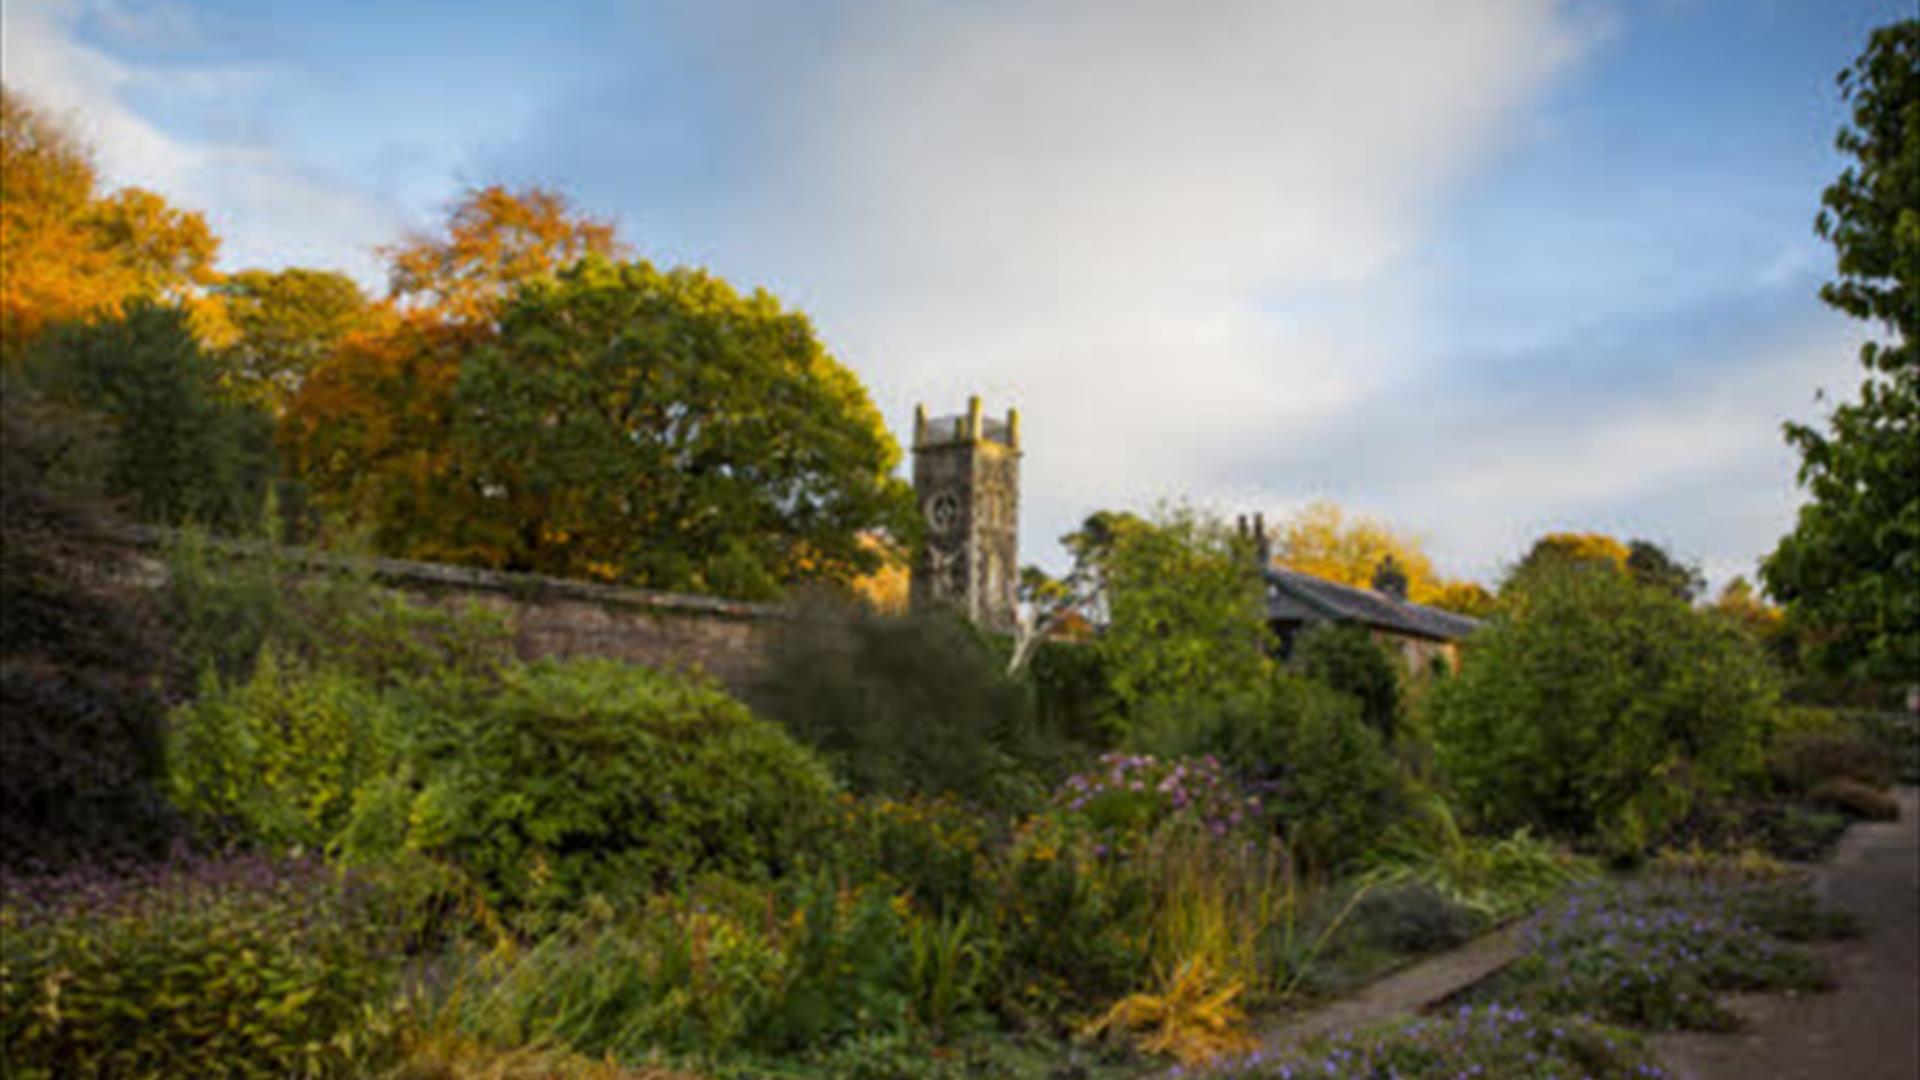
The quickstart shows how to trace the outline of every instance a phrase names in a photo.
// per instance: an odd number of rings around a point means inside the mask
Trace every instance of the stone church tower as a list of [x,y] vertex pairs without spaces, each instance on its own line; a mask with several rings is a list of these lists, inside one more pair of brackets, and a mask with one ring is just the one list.
[[915,611],[950,605],[984,628],[1008,633],[1015,628],[1018,578],[1019,414],[1010,408],[1004,422],[983,418],[979,397],[971,397],[966,415],[928,419],[923,407],[916,406],[913,442],[913,483],[927,535],[911,575],[911,601]]

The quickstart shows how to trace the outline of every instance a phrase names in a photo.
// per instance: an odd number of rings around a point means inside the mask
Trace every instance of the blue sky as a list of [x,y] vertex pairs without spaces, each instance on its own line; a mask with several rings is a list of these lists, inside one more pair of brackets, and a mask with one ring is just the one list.
[[1799,502],[1779,422],[1819,415],[1814,391],[1850,394],[1862,330],[1816,301],[1832,257],[1810,228],[1821,190],[1845,164],[1831,144],[1844,113],[1832,81],[1876,25],[1916,12],[1912,0],[1372,3],[865,0],[506,4],[344,1],[322,4],[9,0],[3,11],[6,81],[75,119],[113,182],[149,185],[214,219],[228,265],[335,266],[379,286],[375,245],[433,223],[464,187],[498,181],[559,186],[656,261],[701,263],[743,285],[763,285],[813,315],[830,347],[861,376],[898,433],[918,400],[950,412],[972,392],[1025,413],[1024,557],[1057,563],[1055,538],[1091,509],[1182,497],[1227,514],[1262,509],[1272,518],[1322,497],[1421,535],[1443,571],[1490,581],[1543,530],[1595,529],[1661,541],[1723,581],[1771,549]]

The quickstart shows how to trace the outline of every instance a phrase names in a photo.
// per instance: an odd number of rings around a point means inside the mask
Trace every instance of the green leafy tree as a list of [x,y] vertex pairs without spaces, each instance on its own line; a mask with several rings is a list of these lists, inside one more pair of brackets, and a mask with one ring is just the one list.
[[1863,55],[1839,77],[1842,95],[1852,106],[1851,123],[1838,134],[1837,146],[1855,160],[1824,193],[1816,231],[1836,247],[1839,275],[1820,290],[1826,303],[1852,316],[1879,324],[1888,337],[1862,345],[1860,360],[1866,372],[1857,400],[1836,407],[1824,431],[1792,422],[1786,425],[1787,440],[1803,455],[1798,479],[1810,496],[1795,524],[1761,568],[1769,591],[1785,605],[1791,622],[1804,629],[1815,660],[1831,672],[1872,680],[1912,681],[1920,671],[1920,348],[1920,127],[1920,20],[1906,19],[1875,31]]
[[1502,612],[1477,633],[1456,677],[1436,685],[1429,703],[1441,769],[1482,824],[1500,830],[1532,825],[1571,837],[1599,837],[1615,853],[1638,851],[1686,812],[1699,793],[1723,791],[1758,773],[1764,735],[1778,697],[1774,674],[1759,649],[1739,627],[1620,572],[1599,572],[1575,563],[1538,569],[1507,596]]
[[1705,590],[1705,580],[1697,567],[1682,563],[1669,554],[1662,546],[1643,539],[1630,541],[1625,567],[1629,574],[1643,583],[1665,590],[1682,599],[1691,602]]
[[1248,543],[1223,523],[1183,508],[1164,511],[1152,521],[1118,519],[1104,560],[1109,621],[1100,642],[1111,685],[1136,738],[1149,736],[1147,728],[1196,722],[1200,714],[1262,688],[1271,668],[1265,650],[1264,584]]
[[271,420],[261,410],[227,399],[217,385],[217,364],[206,355],[193,332],[188,314],[178,308],[135,301],[121,317],[54,327],[36,347],[29,362],[28,383],[44,390],[52,401],[102,415],[109,429],[104,476],[107,493],[125,503],[132,516],[143,522],[166,524],[197,523],[223,531],[241,531],[259,522],[273,468]]
[[221,354],[227,368],[224,377],[241,395],[264,404],[278,415],[309,372],[326,359],[349,333],[376,325],[381,314],[352,279],[338,272],[291,268],[277,271],[250,269],[227,276],[213,291],[223,302],[233,341]]
[[703,271],[589,259],[557,276],[527,284],[503,310],[499,335],[464,361],[455,392],[453,455],[474,481],[463,511],[510,568],[566,575],[596,576],[654,587],[764,598],[794,580],[849,581],[880,563],[862,532],[902,524],[910,514],[911,492],[892,474],[900,453],[858,379],[824,350],[807,319],[761,291],[745,296]]

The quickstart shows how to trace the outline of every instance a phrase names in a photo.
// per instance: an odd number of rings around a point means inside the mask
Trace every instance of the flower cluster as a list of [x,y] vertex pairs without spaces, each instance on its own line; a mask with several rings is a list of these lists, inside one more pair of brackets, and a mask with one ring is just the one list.
[[1221,1080],[1289,1080],[1293,1078],[1396,1077],[1411,1080],[1465,1076],[1589,1076],[1602,1080],[1667,1077],[1638,1036],[1580,1019],[1536,1014],[1515,1006],[1468,1006],[1447,1013],[1410,1019],[1277,1052],[1263,1051],[1217,1066],[1205,1075]]
[[1731,990],[1813,990],[1826,985],[1824,973],[1803,953],[1777,940],[1768,927],[1745,914],[1786,885],[1780,883],[1658,878],[1631,885],[1578,888],[1524,933],[1524,956],[1512,972],[1511,989],[1519,998],[1553,1010],[1592,1010],[1611,1020],[1656,1029],[1724,1029],[1735,1022],[1715,1000],[1715,992]]
[[1108,753],[1100,758],[1096,768],[1069,778],[1055,795],[1055,806],[1086,821],[1112,846],[1130,849],[1161,823],[1174,818],[1190,819],[1216,836],[1255,826],[1261,819],[1261,799],[1244,795],[1215,758],[1162,759],[1143,754]]

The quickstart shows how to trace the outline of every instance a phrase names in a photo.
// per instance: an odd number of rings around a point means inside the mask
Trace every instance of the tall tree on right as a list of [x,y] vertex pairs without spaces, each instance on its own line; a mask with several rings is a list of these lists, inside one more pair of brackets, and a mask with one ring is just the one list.
[[1893,683],[1920,680],[1920,349],[1920,138],[1920,20],[1909,19],[1875,30],[1864,53],[1839,78],[1842,96],[1852,107],[1851,121],[1838,135],[1837,146],[1855,160],[1824,193],[1815,229],[1837,249],[1837,279],[1821,287],[1822,300],[1845,313],[1878,324],[1884,334],[1863,346],[1859,357],[1866,370],[1858,400],[1838,405],[1824,430],[1789,422],[1785,436],[1803,455],[1798,479],[1812,497],[1800,510],[1796,525],[1761,568],[1767,585],[1812,646],[1810,658],[1834,674]]

